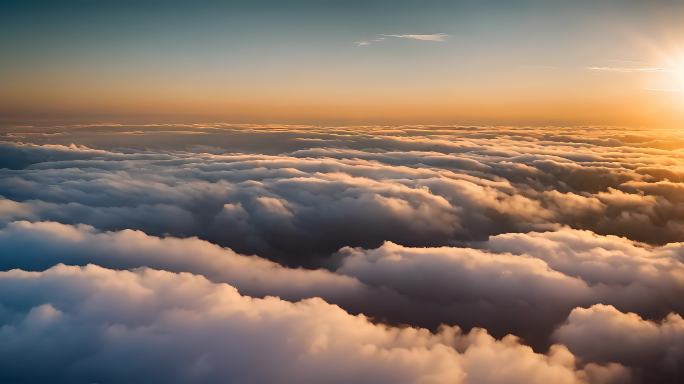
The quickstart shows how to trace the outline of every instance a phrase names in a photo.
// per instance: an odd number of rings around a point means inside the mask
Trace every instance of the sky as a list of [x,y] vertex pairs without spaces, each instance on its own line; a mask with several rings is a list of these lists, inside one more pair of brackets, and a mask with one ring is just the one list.
[[212,121],[258,123],[367,124],[443,123],[533,125],[606,125],[674,128],[684,123],[684,3],[675,0],[521,1],[218,1],[2,1],[0,8],[0,119],[12,122],[46,120],[132,122],[201,122]]
[[492,0],[470,1],[351,0],[317,1],[122,0],[0,1],[0,383],[135,383],[584,384],[684,384],[684,89],[684,0]]

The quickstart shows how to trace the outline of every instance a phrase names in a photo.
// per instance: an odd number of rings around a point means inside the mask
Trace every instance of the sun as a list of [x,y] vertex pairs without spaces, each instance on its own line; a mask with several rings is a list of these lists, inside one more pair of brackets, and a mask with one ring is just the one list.
[[680,91],[684,91],[684,59],[679,62],[677,66],[675,66],[674,71],[677,82],[677,86]]
[[654,88],[670,92],[684,93],[684,45],[680,42],[669,42],[669,44],[647,44],[652,53],[651,60],[654,71],[657,75],[652,79],[659,84]]
[[673,82],[672,86],[678,90],[684,92],[684,54],[679,54],[669,59],[666,69],[667,72],[672,74],[673,78]]

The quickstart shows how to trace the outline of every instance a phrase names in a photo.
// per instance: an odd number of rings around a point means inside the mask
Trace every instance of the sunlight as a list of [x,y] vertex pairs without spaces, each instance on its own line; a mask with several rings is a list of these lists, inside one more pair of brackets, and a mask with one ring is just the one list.
[[674,73],[677,81],[676,86],[680,91],[684,91],[684,58],[680,58],[680,59],[674,68]]
[[677,53],[668,57],[667,62],[666,71],[672,74],[673,78],[670,79],[672,88],[677,91],[684,92],[684,54],[679,49]]

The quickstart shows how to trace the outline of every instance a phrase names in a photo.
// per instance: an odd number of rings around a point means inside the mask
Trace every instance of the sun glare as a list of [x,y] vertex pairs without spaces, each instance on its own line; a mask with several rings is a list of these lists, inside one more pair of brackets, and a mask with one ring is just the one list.
[[680,91],[684,91],[684,60],[680,60],[678,64],[674,69],[677,83],[676,84],[677,87]]
[[679,54],[671,57],[668,61],[667,72],[672,73],[673,79],[671,79],[673,82],[672,86],[678,91],[684,92],[684,54],[680,53]]

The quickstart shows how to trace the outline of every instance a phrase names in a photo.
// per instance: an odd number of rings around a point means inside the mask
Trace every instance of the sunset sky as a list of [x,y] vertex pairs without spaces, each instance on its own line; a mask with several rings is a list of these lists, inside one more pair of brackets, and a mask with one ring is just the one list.
[[0,110],[4,121],[52,119],[102,121],[199,121],[321,123],[442,123],[551,125],[555,124],[677,127],[684,122],[684,3],[676,0],[536,1],[276,1],[107,1],[26,1],[0,2]]

